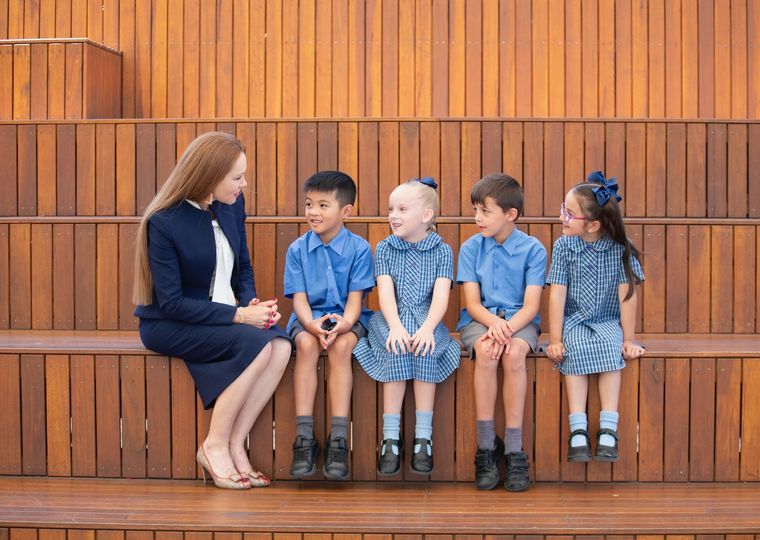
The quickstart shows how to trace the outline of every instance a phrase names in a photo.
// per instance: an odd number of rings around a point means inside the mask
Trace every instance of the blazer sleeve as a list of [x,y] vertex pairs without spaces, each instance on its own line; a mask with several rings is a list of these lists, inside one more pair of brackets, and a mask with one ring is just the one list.
[[241,195],[237,201],[237,205],[240,214],[237,221],[239,234],[240,244],[238,252],[238,280],[235,292],[241,306],[247,306],[253,298],[257,296],[256,292],[254,275],[248,247],[245,223],[246,217],[244,197]]
[[150,221],[148,227],[148,251],[154,289],[159,306],[164,314],[171,319],[184,322],[200,324],[232,324],[236,310],[235,306],[188,297],[183,293],[181,267],[169,221],[158,216],[154,216]]

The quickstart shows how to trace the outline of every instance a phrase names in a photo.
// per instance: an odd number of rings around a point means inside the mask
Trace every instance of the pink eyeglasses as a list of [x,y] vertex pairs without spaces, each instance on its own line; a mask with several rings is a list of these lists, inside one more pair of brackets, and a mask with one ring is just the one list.
[[563,202],[560,207],[560,218],[568,225],[574,220],[586,221],[586,217],[579,217],[574,215],[567,210],[566,206]]

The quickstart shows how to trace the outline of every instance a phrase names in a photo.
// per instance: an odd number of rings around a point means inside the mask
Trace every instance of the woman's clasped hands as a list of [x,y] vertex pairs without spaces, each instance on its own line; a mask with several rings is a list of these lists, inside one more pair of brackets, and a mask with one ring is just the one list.
[[237,308],[235,322],[246,324],[259,328],[268,329],[274,325],[280,320],[281,316],[278,310],[277,299],[262,301],[257,298],[253,298],[247,306],[241,306]]

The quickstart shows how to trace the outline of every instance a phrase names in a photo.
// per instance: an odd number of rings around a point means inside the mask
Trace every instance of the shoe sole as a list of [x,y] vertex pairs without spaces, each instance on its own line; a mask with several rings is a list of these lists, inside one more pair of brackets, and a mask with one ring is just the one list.
[[485,491],[489,490],[493,490],[500,482],[500,481],[497,477],[497,479],[493,484],[485,486],[481,486],[476,483],[476,485],[475,483],[476,489]]
[[348,480],[350,475],[348,472],[343,476],[335,475],[330,473],[325,469],[323,469],[323,473],[324,477],[328,480],[335,481],[343,481]]
[[420,471],[410,467],[410,472],[419,475],[423,476],[427,476],[431,475],[434,471],[434,467],[429,471]]
[[289,477],[293,480],[302,480],[309,477],[314,475],[316,472],[316,466],[309,471],[301,473],[295,473],[291,472]]
[[523,492],[528,490],[530,485],[529,483],[524,486],[525,487],[515,488],[511,488],[506,485],[504,485],[505,490],[511,492]]
[[576,456],[574,457],[569,457],[568,456],[567,461],[571,463],[584,462],[590,462],[591,460],[591,456]]
[[594,455],[594,461],[603,462],[617,462],[619,459],[619,457],[605,456],[598,456]]

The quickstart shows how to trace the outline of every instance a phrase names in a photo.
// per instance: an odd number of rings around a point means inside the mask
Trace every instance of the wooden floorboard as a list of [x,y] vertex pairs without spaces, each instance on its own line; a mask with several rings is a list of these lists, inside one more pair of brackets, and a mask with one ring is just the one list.
[[760,534],[760,484],[537,484],[524,494],[509,493],[500,488],[490,492],[477,491],[471,484],[436,484],[358,483],[344,484],[277,482],[271,488],[236,492],[222,490],[194,481],[26,478],[0,477],[0,527],[90,529],[311,533],[472,534]]

